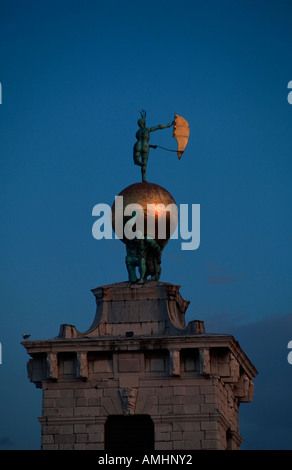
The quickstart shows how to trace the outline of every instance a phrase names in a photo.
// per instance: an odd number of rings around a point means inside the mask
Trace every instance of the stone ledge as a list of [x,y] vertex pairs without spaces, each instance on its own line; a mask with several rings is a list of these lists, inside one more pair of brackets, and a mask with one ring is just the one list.
[[[28,354],[34,357],[35,362],[45,354],[70,352],[75,353],[101,352],[105,351],[109,352],[136,351],[140,352],[163,349],[168,350],[178,350],[191,348],[195,349],[214,348],[221,348],[231,352],[240,365],[245,371],[249,378],[253,379],[258,373],[256,369],[242,350],[239,344],[232,335],[216,334],[206,334],[169,336],[160,335],[154,336],[134,336],[130,338],[113,337],[109,338],[103,337],[95,338],[81,337],[83,338],[67,339],[55,338],[48,340],[29,340],[21,343],[26,349]],[[42,370],[41,363],[39,367],[40,372]]]

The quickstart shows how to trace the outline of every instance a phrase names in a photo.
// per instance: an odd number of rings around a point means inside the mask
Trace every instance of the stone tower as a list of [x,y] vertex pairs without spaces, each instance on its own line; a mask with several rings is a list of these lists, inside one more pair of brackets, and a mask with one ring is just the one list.
[[[129,211],[117,204],[112,205],[112,226],[126,247],[126,264],[129,281],[98,287],[93,290],[97,306],[94,320],[88,331],[81,333],[72,325],[61,325],[58,336],[48,340],[25,341],[23,344],[31,358],[28,363],[29,379],[42,389],[42,415],[39,419],[42,427],[42,450],[85,450],[128,451],[223,449],[239,449],[242,441],[239,431],[239,404],[253,400],[253,380],[257,372],[232,335],[206,333],[203,321],[195,320],[186,325],[185,314],[189,302],[183,299],[179,291],[180,286],[160,281],[162,251],[176,228],[177,205],[168,190],[145,180],[149,149],[148,141],[151,131],[174,126],[174,136],[178,142],[178,157],[181,158],[188,139],[189,126],[185,119],[176,115],[173,123],[146,128],[146,114],[144,110],[138,122],[139,128],[134,149],[134,163],[141,167],[142,181],[125,188],[120,194],[128,209],[135,203],[135,211]],[[134,216],[138,227],[133,238],[127,236],[126,228],[133,227]],[[164,237],[159,236],[159,223],[164,220],[166,224]]]
[[189,303],[181,297],[178,285],[148,280],[143,286],[126,282],[99,287],[93,290],[97,305],[95,319],[87,332],[81,333],[72,325],[61,325],[59,335],[51,340],[27,341],[23,343],[31,358],[28,363],[29,379],[42,389],[43,398],[42,415],[39,419],[42,427],[42,449],[90,449],[114,451],[153,450],[239,449],[242,441],[239,431],[239,404],[253,400],[253,379],[257,372],[234,338],[230,335],[205,333],[203,321],[192,321],[186,326],[184,316]]

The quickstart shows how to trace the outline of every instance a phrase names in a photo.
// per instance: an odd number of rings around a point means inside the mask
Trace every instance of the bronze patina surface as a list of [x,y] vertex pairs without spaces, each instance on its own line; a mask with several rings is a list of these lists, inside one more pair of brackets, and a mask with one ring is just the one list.
[[[123,197],[123,213],[115,214],[115,202],[113,203],[112,210],[112,223],[114,231],[116,217],[123,218],[123,227],[131,219],[132,215],[123,215],[125,207],[131,204],[139,204],[143,210],[144,216],[144,235],[153,238],[161,247],[165,245],[165,240],[167,241],[173,233],[170,226],[170,221],[172,220],[172,226],[175,230],[177,223],[177,208],[176,203],[173,197],[165,188],[153,183],[143,182],[139,182],[131,185],[122,190],[118,195]],[[158,225],[159,219],[164,217],[166,218],[166,235],[165,239],[159,239],[158,232]],[[155,217],[155,233],[151,230],[147,229],[147,208],[149,217]],[[160,204],[169,209],[168,211],[164,211],[162,206],[159,206]],[[121,240],[126,244],[127,240],[124,236]],[[156,206],[154,211],[152,205]]]
[[[131,240],[126,237],[123,230],[123,237],[118,236],[126,245],[127,252],[126,259],[126,264],[130,282],[137,282],[137,277],[135,271],[137,266],[139,270],[140,276],[139,282],[144,282],[149,274],[152,279],[159,280],[161,271],[161,257],[162,251],[176,228],[177,222],[177,207],[174,199],[170,193],[162,187],[153,183],[141,182],[132,184],[121,191],[118,195],[123,197],[122,203],[122,207],[116,208],[116,201],[112,207],[112,225],[115,232],[117,223],[124,228],[127,223],[140,212],[138,215],[144,221],[142,229],[142,234],[141,238],[137,237]],[[128,216],[124,214],[126,207],[133,204],[138,204],[140,208],[135,207],[130,212]],[[164,225],[164,231],[162,234],[159,228],[159,224]],[[133,232],[135,228],[133,225]]]
[[142,181],[146,183],[146,173],[147,165],[149,154],[149,145],[150,133],[154,131],[171,127],[174,123],[174,122],[164,125],[159,125],[152,127],[146,127],[146,111],[141,111],[141,119],[138,120],[138,124],[139,128],[136,134],[136,138],[137,140],[134,146],[133,153],[134,163],[139,166],[141,166]]

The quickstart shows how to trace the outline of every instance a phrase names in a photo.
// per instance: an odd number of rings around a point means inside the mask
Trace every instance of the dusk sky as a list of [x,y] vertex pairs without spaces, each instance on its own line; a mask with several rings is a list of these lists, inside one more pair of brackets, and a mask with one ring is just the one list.
[[[33,340],[54,338],[63,323],[74,324],[79,331],[86,331],[92,323],[95,312],[95,301],[91,288],[127,280],[124,245],[118,240],[95,240],[92,235],[92,208],[99,203],[112,204],[116,195],[125,187],[141,180],[140,168],[134,165],[132,153],[140,110],[147,109],[147,125],[167,124],[178,113],[189,122],[191,136],[181,160],[173,153],[158,149],[149,151],[148,180],[167,188],[178,204],[200,204],[201,217],[200,246],[195,250],[181,251],[181,240],[171,240],[163,252],[161,281],[179,284],[182,296],[190,302],[185,321],[204,320],[207,333],[227,333],[233,335],[258,371],[253,402],[240,405],[240,433],[244,440],[242,449],[292,449],[292,364],[288,364],[288,343],[292,338],[292,108],[288,100],[288,84],[292,79],[292,0],[148,1],[0,0],[0,82],[2,86],[2,101],[0,105],[0,190],[2,221],[1,225],[0,336],[2,359],[0,366],[0,449],[40,449],[41,392],[27,378],[26,365],[29,358],[21,344],[23,332],[31,334]],[[177,146],[171,128],[152,134],[150,143],[173,149]]]

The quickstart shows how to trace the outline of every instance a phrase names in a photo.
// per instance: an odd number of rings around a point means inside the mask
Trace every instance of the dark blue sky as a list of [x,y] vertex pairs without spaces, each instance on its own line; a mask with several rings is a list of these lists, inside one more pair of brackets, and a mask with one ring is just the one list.
[[[147,125],[165,124],[172,120],[175,113],[185,116],[190,125],[190,140],[181,161],[173,154],[161,150],[151,151],[148,167],[148,180],[166,187],[178,203],[201,204],[201,244],[197,251],[181,251],[179,239],[171,241],[164,251],[161,280],[179,284],[184,298],[191,301],[186,319],[204,319],[207,332],[233,333],[260,373],[255,384],[255,402],[241,406],[241,431],[246,449],[292,448],[291,400],[292,368],[287,361],[287,344],[292,338],[292,222],[291,213],[292,191],[292,107],[287,100],[287,84],[292,78],[292,5],[290,1],[149,1],[144,4],[136,1],[84,1],[2,0],[0,6],[0,81],[2,85],[2,103],[0,107],[1,202],[2,222],[1,226],[0,335],[3,362],[0,366],[0,448],[34,449],[40,446],[41,392],[28,382],[26,375],[27,355],[20,344],[22,331],[31,333],[32,340],[56,337],[61,323],[71,323],[84,332],[91,324],[95,311],[94,297],[89,290],[99,285],[122,281],[127,278],[124,247],[119,240],[95,240],[92,236],[92,209],[96,203],[112,204],[115,196],[126,186],[140,180],[140,169],[133,165],[132,152],[140,109],[147,109]],[[175,148],[171,129],[152,135],[150,143]]]

